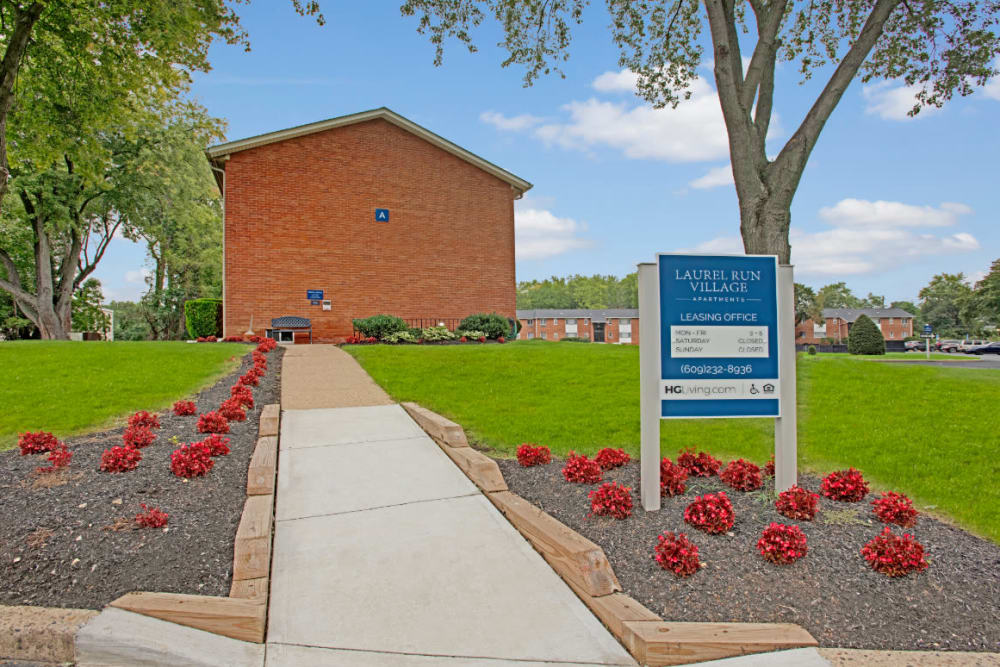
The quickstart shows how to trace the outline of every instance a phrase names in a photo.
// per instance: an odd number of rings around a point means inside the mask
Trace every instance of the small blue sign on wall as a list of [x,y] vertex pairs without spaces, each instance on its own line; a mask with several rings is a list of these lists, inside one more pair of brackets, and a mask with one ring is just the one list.
[[307,290],[307,299],[311,301],[318,301],[324,298],[324,290]]
[[375,220],[378,222],[389,222],[389,209],[379,208],[375,208]]
[[777,300],[777,259],[773,256],[726,256],[659,254],[660,348],[661,365],[660,386],[661,416],[665,418],[720,417],[779,417],[780,387],[778,361]]

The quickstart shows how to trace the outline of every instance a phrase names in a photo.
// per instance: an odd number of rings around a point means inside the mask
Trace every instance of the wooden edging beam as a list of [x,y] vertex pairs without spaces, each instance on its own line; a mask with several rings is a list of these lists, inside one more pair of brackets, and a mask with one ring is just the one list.
[[247,496],[266,495],[273,495],[275,491],[276,468],[277,462],[278,440],[276,436],[263,436],[257,440],[248,469]]
[[795,648],[815,647],[819,644],[803,627],[792,624],[714,623],[679,623],[667,622],[632,598],[624,594],[606,556],[600,547],[509,490],[495,461],[470,447],[462,427],[414,403],[402,403],[403,407],[543,557],[585,604],[607,627],[640,664],[655,667],[685,664],[748,654]]
[[167,593],[136,592],[127,594],[113,601],[110,606],[240,640],[259,643],[263,642],[266,622],[266,605],[260,601],[227,597],[207,596]]

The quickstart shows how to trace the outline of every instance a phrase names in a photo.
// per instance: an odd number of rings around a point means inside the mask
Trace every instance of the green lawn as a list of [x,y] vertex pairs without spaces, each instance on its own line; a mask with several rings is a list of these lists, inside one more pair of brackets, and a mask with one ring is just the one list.
[[16,341],[0,343],[0,394],[3,398],[3,407],[0,411],[0,451],[13,446],[20,431],[48,430],[60,437],[98,429],[111,424],[137,410],[160,410],[214,382],[218,377],[231,370],[248,348],[239,344],[189,344],[181,342],[115,342]]
[[[1000,391],[1000,371],[870,362],[845,355],[803,355],[799,355],[799,454],[801,467],[821,474],[852,465],[862,470],[877,489],[908,493],[919,506],[946,514],[974,531],[1000,542],[1000,431],[996,428]],[[560,457],[571,449],[590,454],[605,446],[622,447],[637,456],[639,441],[638,347],[532,341],[497,345],[441,346],[355,346],[346,348],[396,400],[415,401],[462,424],[472,439],[507,456],[525,441],[546,444]],[[761,419],[663,420],[661,452],[672,458],[681,447],[694,446],[726,459],[741,456],[763,463],[773,450],[773,421]]]

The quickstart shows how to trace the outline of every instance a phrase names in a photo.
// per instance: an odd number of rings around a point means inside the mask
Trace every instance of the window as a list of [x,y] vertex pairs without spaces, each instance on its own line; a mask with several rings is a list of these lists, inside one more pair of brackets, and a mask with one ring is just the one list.
[[631,339],[631,331],[629,330],[622,330],[620,334],[620,338],[623,342],[632,340]]
[[547,325],[546,324],[546,318],[540,318],[539,320],[539,324],[543,326]]
[[526,319],[526,325],[529,326],[533,325],[533,321],[532,319],[528,319],[527,321]]
[[558,318],[553,318],[552,324],[554,325],[558,325]]
[[534,338],[534,333],[529,332],[527,335],[527,339],[531,340],[532,339]]
[[545,332],[541,332],[540,337],[542,340],[546,339],[546,334]]
[[557,333],[553,333],[552,339],[554,340],[558,340],[559,334]]
[[577,324],[577,320],[575,319],[571,319],[567,318],[565,322],[567,326],[571,325],[575,326]]
[[890,339],[895,338],[895,332],[891,331],[890,330],[889,337]]

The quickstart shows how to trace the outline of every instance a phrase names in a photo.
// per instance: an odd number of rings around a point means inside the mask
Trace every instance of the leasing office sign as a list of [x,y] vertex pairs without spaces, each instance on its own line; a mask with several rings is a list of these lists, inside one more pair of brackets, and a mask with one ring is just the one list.
[[778,323],[777,258],[773,256],[725,256],[674,254],[658,254],[660,372],[659,395],[662,418],[720,417],[776,417],[780,415],[780,392],[777,327]]

